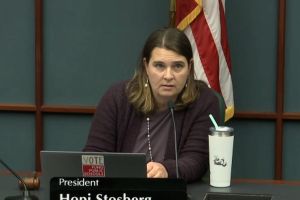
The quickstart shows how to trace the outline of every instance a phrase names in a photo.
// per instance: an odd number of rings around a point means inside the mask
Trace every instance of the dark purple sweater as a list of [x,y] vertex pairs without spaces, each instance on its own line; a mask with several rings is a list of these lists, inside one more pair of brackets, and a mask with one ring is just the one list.
[[[209,129],[212,125],[209,116],[210,112],[219,122],[219,110],[218,99],[208,87],[204,83],[201,87],[200,94],[196,101],[185,108],[174,112],[177,134],[178,154],[179,176],[188,182],[193,181],[202,177],[208,168],[208,137]],[[140,113],[138,113],[128,101],[125,91],[127,82],[121,82],[112,86],[101,99],[94,116],[86,145],[83,151],[116,152],[132,152],[137,136],[141,128],[142,121],[145,117]],[[174,136],[172,131],[170,132],[166,149],[165,159],[162,163],[165,167],[170,178],[175,178],[176,174],[174,144]]]

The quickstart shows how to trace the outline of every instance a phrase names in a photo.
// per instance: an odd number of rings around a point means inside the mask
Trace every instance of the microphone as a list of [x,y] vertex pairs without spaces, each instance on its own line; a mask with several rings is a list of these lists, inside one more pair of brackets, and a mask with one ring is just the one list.
[[175,155],[175,159],[176,175],[177,180],[179,177],[178,161],[178,157],[177,142],[177,134],[175,121],[174,116],[174,108],[175,106],[173,101],[169,101],[168,103],[168,107],[169,107],[171,113],[173,126],[174,132],[174,143]]
[[[174,133],[174,139],[175,143],[174,147],[175,151],[175,156],[176,178],[179,179],[179,175],[178,162],[178,158],[177,141],[177,134],[175,121],[174,114],[174,109],[175,105],[173,101],[169,101],[168,104],[168,106],[170,110],[172,118]],[[187,193],[187,200],[191,200],[192,199],[191,195]]]
[[0,163],[7,169],[22,183],[24,187],[23,195],[17,196],[6,197],[4,200],[37,200],[39,199],[35,196],[30,195],[26,185],[22,178],[15,172],[0,158]]

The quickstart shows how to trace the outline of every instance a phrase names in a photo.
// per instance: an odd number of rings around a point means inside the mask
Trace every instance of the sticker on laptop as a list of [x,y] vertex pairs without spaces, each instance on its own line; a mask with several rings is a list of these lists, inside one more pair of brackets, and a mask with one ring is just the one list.
[[82,171],[83,177],[105,177],[105,169],[104,160],[104,156],[100,155],[82,155]]

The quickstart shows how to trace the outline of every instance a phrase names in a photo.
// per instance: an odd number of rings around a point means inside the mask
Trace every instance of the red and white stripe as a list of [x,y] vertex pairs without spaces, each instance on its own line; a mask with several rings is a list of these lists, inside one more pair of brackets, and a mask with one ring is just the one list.
[[[202,5],[202,10],[197,16],[184,30],[192,45],[194,53],[194,63],[196,75],[196,78],[204,81],[211,87],[223,95],[227,107],[226,116],[227,119],[232,118],[234,111],[234,104],[232,83],[231,76],[231,65],[230,54],[228,45],[225,15],[225,0],[202,0],[202,2],[197,0],[200,6]],[[180,9],[180,6],[175,9]]]

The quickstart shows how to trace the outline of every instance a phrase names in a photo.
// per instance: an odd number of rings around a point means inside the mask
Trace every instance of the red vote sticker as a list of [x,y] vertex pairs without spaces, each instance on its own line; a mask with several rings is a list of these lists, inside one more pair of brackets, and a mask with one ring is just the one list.
[[100,155],[82,155],[82,171],[83,177],[105,177],[105,172],[104,157]]

